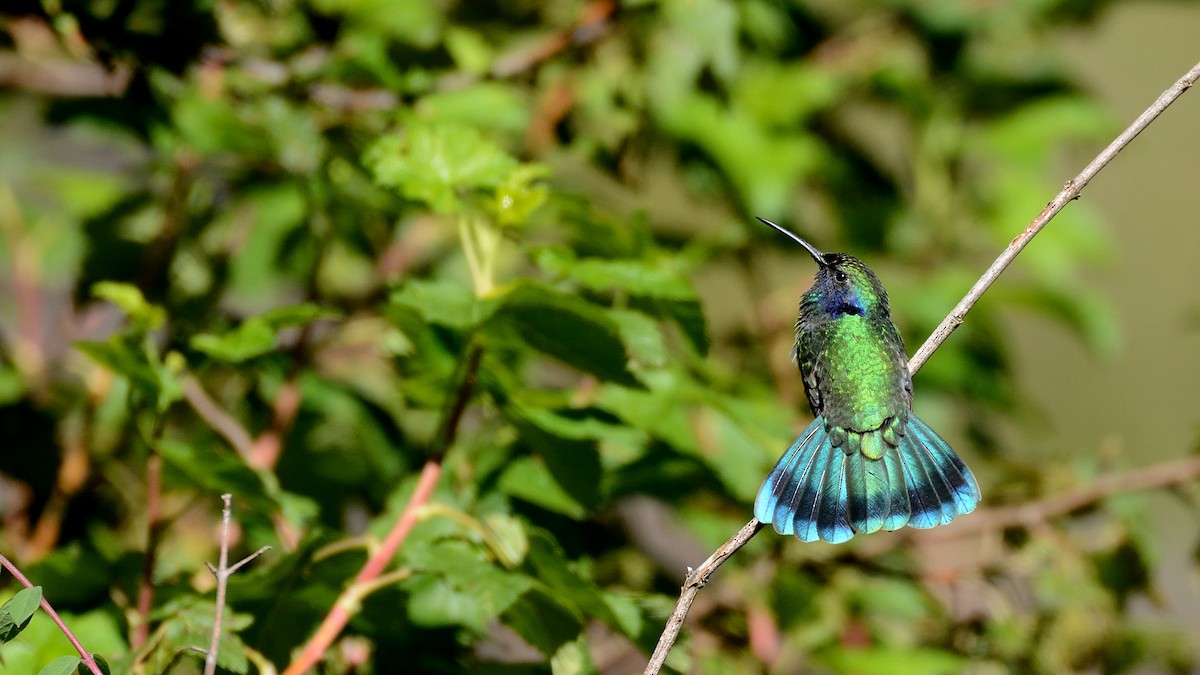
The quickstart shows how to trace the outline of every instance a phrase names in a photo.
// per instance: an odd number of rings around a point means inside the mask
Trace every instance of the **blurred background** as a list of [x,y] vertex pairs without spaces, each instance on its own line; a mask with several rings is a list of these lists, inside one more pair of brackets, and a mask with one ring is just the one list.
[[[686,573],[747,522],[759,483],[810,416],[790,351],[797,302],[815,270],[806,253],[753,218],[780,221],[824,250],[853,252],[880,274],[911,353],[1011,239],[1102,148],[1199,58],[1200,8],[1195,3],[1049,0],[1018,3],[667,0],[531,2],[272,0],[238,3],[62,0],[6,3],[0,22],[0,550],[39,584],[83,642],[123,673],[201,672],[191,645],[208,645],[221,493],[234,494],[235,558],[268,544],[274,549],[232,579],[221,672],[282,672],[405,508],[424,466],[444,471],[383,582],[373,586],[321,665],[322,673],[640,673]],[[689,673],[1196,672],[1200,651],[1198,556],[1200,397],[1200,228],[1196,228],[1200,106],[1193,91],[1168,110],[1039,235],[915,379],[915,408],[973,467],[985,493],[982,509],[942,529],[873,534],[836,547],[760,533],[702,589],[667,669]],[[33,673],[72,648],[41,615],[0,650],[0,672]]]

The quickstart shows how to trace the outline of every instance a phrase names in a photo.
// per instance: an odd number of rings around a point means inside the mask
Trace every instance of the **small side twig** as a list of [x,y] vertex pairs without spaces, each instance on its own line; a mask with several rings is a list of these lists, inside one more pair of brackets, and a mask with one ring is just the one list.
[[264,546],[240,560],[232,566],[228,565],[228,553],[232,516],[231,503],[232,495],[228,493],[222,495],[223,506],[218,565],[214,568],[210,563],[208,567],[217,580],[215,606],[213,625],[209,648],[206,653],[204,675],[215,675],[216,671],[223,620],[228,579],[241,568],[265,552],[270,550],[270,546]]
[[226,440],[244,460],[249,460],[254,441],[249,432],[235,417],[221,407],[208,393],[195,375],[189,374],[183,378],[182,384],[184,399],[204,422]]
[[[1006,248],[942,322],[909,361],[909,371],[913,375],[924,365],[932,354],[963,321],[966,314],[1028,243],[1069,203],[1078,198],[1082,190],[1108,163],[1169,106],[1200,79],[1200,63],[1197,64],[1168,89],[1074,178],[1066,183],[1058,194]],[[698,568],[689,573],[676,606],[643,675],[654,675],[659,672],[699,589],[719,566],[763,527],[756,519],[751,519],[749,523]],[[1014,506],[1009,513],[1004,509],[996,510],[1020,525],[1028,515],[1021,506]],[[1053,502],[1048,508],[1060,508],[1068,511],[1088,502]],[[980,528],[996,527],[995,523],[988,523]],[[1115,484],[1105,489],[1116,490]]]
[[1181,484],[1200,478],[1200,457],[1187,457],[1099,477],[1092,482],[1061,494],[1023,503],[980,510],[970,518],[961,519],[946,527],[919,532],[920,539],[927,541],[939,541],[967,536],[982,532],[1002,530],[1012,527],[1033,527],[1052,519],[1081,509],[1114,495]]
[[[87,651],[49,603],[48,599],[43,595],[40,606],[59,628],[79,654],[81,662],[95,675],[103,675],[93,656]],[[26,588],[31,588],[34,586],[13,563],[5,555],[0,554],[0,565],[9,572]]]

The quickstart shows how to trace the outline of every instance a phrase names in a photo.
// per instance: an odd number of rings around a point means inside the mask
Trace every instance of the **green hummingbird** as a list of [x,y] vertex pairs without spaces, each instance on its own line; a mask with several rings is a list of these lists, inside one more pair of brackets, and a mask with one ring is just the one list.
[[887,293],[876,275],[861,260],[843,253],[824,253],[788,230],[761,217],[761,221],[792,238],[809,252],[819,266],[814,284],[801,298],[793,354],[802,376],[807,398],[815,418],[777,463],[761,487],[755,502],[755,517],[782,534],[793,534],[802,541],[844,542],[856,534],[909,527],[928,528],[947,523],[974,510],[981,497],[978,485],[970,470],[941,437],[911,411],[913,391],[905,346],[891,318]]

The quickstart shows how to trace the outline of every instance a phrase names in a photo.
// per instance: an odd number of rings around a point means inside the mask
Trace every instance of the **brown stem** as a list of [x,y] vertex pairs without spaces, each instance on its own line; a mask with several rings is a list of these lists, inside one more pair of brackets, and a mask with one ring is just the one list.
[[[966,314],[1020,252],[1067,204],[1077,198],[1084,187],[1129,143],[1200,78],[1200,62],[1166,91],[1074,178],[1068,182],[1058,194],[1009,245],[935,330],[909,362],[909,372],[914,375],[935,351],[963,321]],[[763,527],[756,519],[751,519],[749,523],[698,568],[689,573],[676,606],[644,671],[645,675],[651,675],[659,672],[699,589],[723,562]],[[999,516],[978,528],[998,527],[995,523],[1025,524],[1027,519],[1047,512],[1064,513],[1099,497],[1119,491],[1120,482],[1107,483],[1097,482],[1105,487],[1091,489],[1046,500],[1041,507],[1025,510],[1028,505],[995,509]],[[1141,480],[1151,487],[1169,476],[1149,471]],[[979,516],[962,523],[960,529]],[[1083,502],[1077,503],[1071,499],[1085,498]]]
[[[78,653],[83,664],[95,675],[103,675],[94,658],[83,646],[58,615],[43,594],[40,606],[55,623],[64,634]],[[8,558],[0,554],[0,564],[14,576],[25,588],[33,588],[32,584]]]

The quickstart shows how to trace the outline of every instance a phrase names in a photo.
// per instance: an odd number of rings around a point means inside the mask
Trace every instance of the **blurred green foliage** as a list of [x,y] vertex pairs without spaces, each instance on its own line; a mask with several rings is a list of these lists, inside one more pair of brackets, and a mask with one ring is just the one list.
[[[125,673],[198,672],[210,625],[219,494],[233,493],[239,552],[275,547],[232,579],[220,667],[235,674],[285,666],[405,507],[423,463],[444,454],[445,474],[391,568],[397,573],[363,600],[321,672],[632,672],[653,647],[684,572],[747,521],[755,489],[807,413],[788,351],[790,317],[808,262],[750,216],[784,220],[826,250],[849,250],[867,259],[887,282],[897,320],[911,343],[928,332],[1061,180],[1055,161],[1065,141],[1105,141],[1114,124],[1069,78],[1054,53],[1055,30],[1089,22],[1105,3],[814,2],[709,0],[518,2],[331,0],[225,3],[49,1],[9,5],[0,17],[6,88],[0,96],[0,389],[2,549],[22,565],[88,646]],[[1195,657],[1182,636],[1130,617],[1126,600],[1151,589],[1152,552],[1138,534],[1139,508],[1098,506],[1079,519],[1036,530],[978,534],[947,548],[880,534],[835,549],[762,534],[720,571],[667,664],[688,672],[1120,672],[1140,667],[1189,671]],[[1033,468],[997,434],[997,423],[1021,415],[1000,323],[1006,307],[1046,313],[1104,354],[1118,337],[1103,300],[1078,280],[1081,266],[1104,260],[1108,246],[1084,208],[1065,212],[920,374],[918,404],[982,476],[987,504],[1021,501],[1086,480],[1071,466]],[[0,652],[0,672],[29,673],[71,649],[42,616]],[[149,614],[138,612],[138,590],[147,578],[155,590]]]

